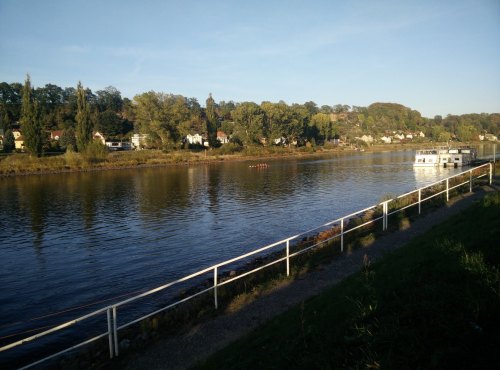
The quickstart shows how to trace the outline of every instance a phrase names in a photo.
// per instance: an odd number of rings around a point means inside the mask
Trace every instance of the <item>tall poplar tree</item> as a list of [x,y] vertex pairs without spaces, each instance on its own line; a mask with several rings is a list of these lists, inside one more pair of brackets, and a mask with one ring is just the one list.
[[38,104],[33,101],[31,83],[29,74],[27,75],[22,92],[22,102],[20,123],[24,139],[24,143],[25,147],[30,154],[40,157],[42,153],[43,143],[43,133]]
[[217,145],[217,121],[215,109],[215,102],[210,93],[206,101],[207,132],[209,144],[212,148]]
[[90,143],[92,139],[93,129],[93,125],[91,117],[90,106],[87,100],[85,91],[80,81],[77,86],[77,103],[76,126],[76,133],[77,147],[80,152],[84,150],[86,146]]

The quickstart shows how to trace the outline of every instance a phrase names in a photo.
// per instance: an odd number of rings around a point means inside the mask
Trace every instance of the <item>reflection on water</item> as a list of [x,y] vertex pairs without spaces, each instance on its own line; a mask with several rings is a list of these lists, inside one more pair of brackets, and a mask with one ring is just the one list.
[[449,177],[456,173],[461,172],[465,169],[461,168],[450,171],[452,168],[444,168],[439,166],[437,167],[414,167],[413,170],[415,178],[415,188],[419,188],[432,183],[438,179],[443,178]]
[[271,161],[267,169],[249,168],[246,162],[86,173],[20,177],[0,179],[0,256],[3,265],[0,271],[0,325],[46,314],[79,304],[90,302],[153,286],[263,245],[307,229],[378,202],[384,194],[406,192],[457,172],[461,169],[413,169],[413,150],[389,153],[360,153],[302,160]]

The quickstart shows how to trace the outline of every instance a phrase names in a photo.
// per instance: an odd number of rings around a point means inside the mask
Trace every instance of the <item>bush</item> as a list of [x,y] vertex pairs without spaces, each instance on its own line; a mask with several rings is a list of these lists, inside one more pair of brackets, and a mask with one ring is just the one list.
[[217,154],[224,155],[235,154],[233,153],[241,152],[243,148],[239,145],[234,143],[228,143],[221,146],[221,147],[217,149]]
[[102,162],[106,160],[108,154],[108,150],[106,146],[101,143],[97,141],[91,141],[85,148],[81,154],[84,160],[89,164]]
[[75,152],[72,145],[70,144],[69,144],[66,149],[66,153],[63,155],[66,166],[73,168],[74,167],[79,167],[79,166],[81,162],[81,158],[80,154]]

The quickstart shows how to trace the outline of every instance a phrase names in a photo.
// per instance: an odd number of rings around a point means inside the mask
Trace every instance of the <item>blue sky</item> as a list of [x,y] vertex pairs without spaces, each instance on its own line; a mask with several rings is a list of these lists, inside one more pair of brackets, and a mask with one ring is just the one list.
[[500,112],[500,0],[400,1],[313,1],[220,1],[88,0],[0,0],[0,81],[22,82],[28,72],[35,87],[53,83],[62,87],[75,86],[79,80],[94,91],[112,85],[128,97],[152,90],[198,98],[202,106],[210,91],[216,101],[284,101],[290,104],[314,100],[319,106],[339,104],[366,106],[374,102],[397,102],[418,110],[425,116],[488,112]]

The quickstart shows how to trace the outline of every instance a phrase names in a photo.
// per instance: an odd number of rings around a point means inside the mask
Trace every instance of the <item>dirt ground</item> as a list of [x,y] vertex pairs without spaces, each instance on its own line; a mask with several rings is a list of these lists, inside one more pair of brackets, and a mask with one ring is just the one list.
[[345,254],[327,265],[322,266],[304,275],[300,278],[266,292],[257,299],[235,310],[227,310],[222,314],[208,321],[191,328],[181,334],[159,340],[138,352],[130,353],[116,359],[110,364],[110,368],[131,369],[185,369],[190,367],[231,343],[271,318],[304,301],[361,269],[365,253],[372,262],[381,258],[387,253],[402,246],[415,237],[426,232],[452,215],[457,214],[484,196],[488,192],[498,190],[495,185],[476,189],[473,193],[469,193],[453,199],[444,207],[439,209],[416,220],[405,230],[384,235],[368,247],[355,250],[350,254]]

